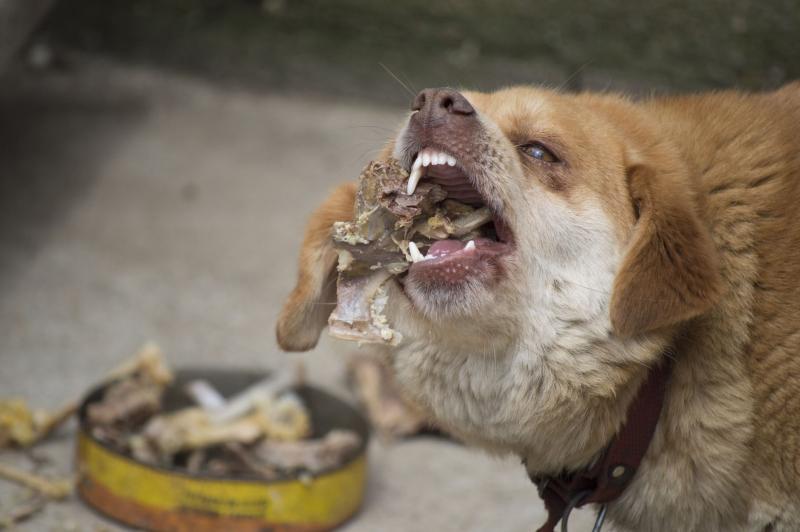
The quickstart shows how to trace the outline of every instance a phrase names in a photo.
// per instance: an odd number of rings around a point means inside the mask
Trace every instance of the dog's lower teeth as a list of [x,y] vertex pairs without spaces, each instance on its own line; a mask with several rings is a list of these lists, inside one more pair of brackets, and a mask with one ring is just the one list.
[[426,260],[426,257],[422,255],[417,245],[412,241],[408,243],[409,248],[409,252],[413,262],[418,262]]

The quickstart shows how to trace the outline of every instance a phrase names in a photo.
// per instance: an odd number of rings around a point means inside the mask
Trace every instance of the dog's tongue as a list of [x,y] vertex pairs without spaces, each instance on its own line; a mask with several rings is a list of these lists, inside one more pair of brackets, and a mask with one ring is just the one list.
[[439,257],[464,249],[466,243],[458,240],[451,240],[439,240],[434,242],[431,246],[428,252],[428,256]]
[[412,264],[409,270],[410,280],[419,282],[430,281],[452,284],[459,283],[475,276],[481,276],[492,272],[495,268],[491,263],[492,259],[507,250],[508,245],[483,238],[477,238],[469,245],[462,241],[452,239],[435,241],[428,250],[425,260],[419,261]]

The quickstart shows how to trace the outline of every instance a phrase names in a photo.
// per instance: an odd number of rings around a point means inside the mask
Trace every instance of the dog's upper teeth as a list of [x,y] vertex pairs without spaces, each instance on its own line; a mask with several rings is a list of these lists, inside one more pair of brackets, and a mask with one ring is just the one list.
[[411,167],[407,189],[407,194],[411,195],[415,191],[423,172],[423,167],[438,165],[444,165],[455,166],[457,162],[456,158],[443,152],[438,151],[428,148],[424,148],[417,156]]
[[413,194],[421,178],[423,170],[422,169],[422,160],[419,155],[412,165],[407,186],[407,194],[409,195]]
[[454,157],[446,153],[428,148],[424,148],[420,153],[418,157],[421,161],[422,166],[441,165],[449,164],[451,166],[455,166],[457,161]]
[[412,260],[414,263],[426,260],[425,256],[423,256],[416,244],[411,240],[408,245],[409,246],[409,250]]

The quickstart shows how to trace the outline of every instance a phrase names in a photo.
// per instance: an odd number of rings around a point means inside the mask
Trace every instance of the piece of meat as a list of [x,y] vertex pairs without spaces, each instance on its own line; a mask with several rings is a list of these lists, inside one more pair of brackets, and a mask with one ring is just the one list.
[[105,392],[102,400],[89,405],[87,412],[88,420],[92,425],[106,427],[117,424],[137,425],[159,411],[164,388],[144,376],[135,375],[111,384]]
[[435,206],[447,196],[441,187],[428,183],[421,183],[413,194],[407,195],[405,191],[408,175],[394,159],[387,162],[371,162],[360,175],[353,220],[336,222],[333,227],[333,242],[340,255],[339,269],[353,275],[363,275],[381,268],[393,274],[403,273],[407,268],[411,258],[408,253],[408,242],[415,232],[414,224],[418,219],[435,214]]
[[414,435],[429,427],[425,417],[421,413],[402,397],[387,365],[376,355],[359,354],[352,355],[348,360],[347,367],[348,381],[355,392],[360,403],[365,407],[370,423],[382,438],[387,439]]
[[366,343],[380,343],[396,345],[402,340],[401,335],[390,327],[384,312],[388,297],[385,285],[395,276],[403,274],[412,262],[408,243],[413,240],[418,247],[427,248],[434,241],[453,237],[467,240],[479,236],[481,228],[492,221],[491,211],[485,207],[478,209],[446,198],[448,194],[440,186],[427,181],[420,182],[412,194],[406,194],[408,174],[395,159],[369,163],[359,177],[353,220],[334,222],[332,238],[339,254],[337,290],[337,305],[329,319],[329,334],[339,338]]

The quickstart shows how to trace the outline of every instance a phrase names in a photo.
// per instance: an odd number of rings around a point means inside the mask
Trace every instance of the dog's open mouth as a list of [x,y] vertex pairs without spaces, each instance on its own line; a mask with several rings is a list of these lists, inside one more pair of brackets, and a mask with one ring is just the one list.
[[397,344],[403,337],[388,326],[385,313],[389,282],[396,279],[417,308],[431,316],[446,310],[466,312],[470,306],[465,296],[470,292],[473,309],[479,288],[488,287],[506,272],[504,257],[514,248],[513,234],[501,214],[473,183],[474,179],[455,157],[443,151],[426,148],[418,153],[409,172],[395,159],[371,162],[361,173],[355,199],[353,219],[334,222],[331,237],[338,254],[337,305],[329,320],[331,334],[344,339]]
[[491,209],[482,194],[475,186],[471,177],[456,157],[443,150],[426,147],[414,156],[408,183],[408,194],[413,193],[420,181],[428,181],[441,187],[447,194],[447,199],[467,205],[475,210],[472,221],[474,226],[460,238],[433,239],[430,244],[418,245],[411,241],[409,248],[413,263],[409,269],[408,277],[418,283],[443,285],[456,284],[475,278],[487,279],[499,273],[498,258],[510,252],[513,248],[514,240],[512,232],[501,214]]

